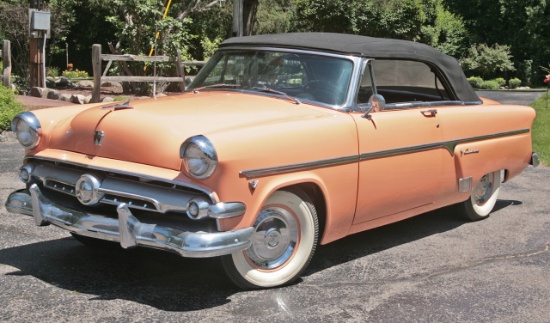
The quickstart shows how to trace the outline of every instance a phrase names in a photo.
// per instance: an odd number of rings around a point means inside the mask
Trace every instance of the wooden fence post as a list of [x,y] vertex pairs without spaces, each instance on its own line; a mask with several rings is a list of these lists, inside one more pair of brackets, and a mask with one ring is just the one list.
[[2,60],[3,64],[2,83],[5,86],[9,88],[11,85],[11,44],[9,40],[4,40],[3,43]]
[[92,57],[94,85],[92,93],[92,97],[90,102],[97,103],[95,102],[100,102],[101,82],[102,73],[101,69],[102,63],[101,55],[102,47],[100,44],[94,44],[92,47]]
[[[196,61],[188,62],[182,62],[179,53],[176,58],[165,56],[142,56],[127,54],[122,55],[102,54],[102,47],[98,44],[92,45],[92,57],[94,86],[92,94],[91,102],[95,103],[100,102],[101,84],[102,82],[173,82],[180,83],[180,88],[183,92],[186,86],[185,81],[185,66],[189,65],[194,66],[203,66],[205,62]],[[124,71],[128,70],[125,64],[127,62],[171,62],[176,64],[177,76],[173,77],[145,76],[132,76],[129,71],[126,76],[107,76],[102,71],[102,61],[120,61]],[[114,52],[117,52],[112,48],[110,49]]]
[[180,84],[180,91],[184,92],[186,87],[185,78],[185,66],[183,62],[181,60],[181,56],[179,50],[178,50],[176,54],[176,72],[177,76],[182,78],[183,79],[183,83]]

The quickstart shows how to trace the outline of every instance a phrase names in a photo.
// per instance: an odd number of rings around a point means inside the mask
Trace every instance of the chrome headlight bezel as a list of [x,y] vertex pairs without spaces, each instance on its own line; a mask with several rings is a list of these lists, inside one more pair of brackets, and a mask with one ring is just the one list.
[[197,179],[205,179],[211,176],[217,168],[218,160],[216,151],[209,139],[202,135],[198,135],[187,139],[180,147],[180,156],[182,159],[187,172],[193,177]]
[[19,142],[23,147],[27,149],[32,149],[39,145],[41,134],[41,127],[40,123],[36,117],[32,112],[24,112],[19,114],[14,117],[11,123],[11,130],[15,133],[17,138]]

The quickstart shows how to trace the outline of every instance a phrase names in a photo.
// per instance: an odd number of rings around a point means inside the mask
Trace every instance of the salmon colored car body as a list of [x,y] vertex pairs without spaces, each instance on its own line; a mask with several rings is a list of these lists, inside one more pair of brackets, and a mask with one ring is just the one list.
[[321,33],[298,33],[232,38],[224,42],[183,94],[156,99],[47,109],[22,113],[11,124],[26,152],[20,176],[27,188],[11,194],[5,204],[10,212],[31,215],[38,226],[52,224],[69,231],[79,241],[91,245],[107,241],[119,243],[123,248],[146,247],[174,252],[185,257],[219,257],[230,279],[242,288],[264,288],[288,284],[296,280],[309,264],[317,245],[444,207],[474,221],[488,216],[496,202],[501,184],[516,176],[530,164],[537,166],[539,157],[532,152],[531,129],[536,112],[530,107],[503,104],[479,98],[467,81],[456,60],[425,45],[404,41]]

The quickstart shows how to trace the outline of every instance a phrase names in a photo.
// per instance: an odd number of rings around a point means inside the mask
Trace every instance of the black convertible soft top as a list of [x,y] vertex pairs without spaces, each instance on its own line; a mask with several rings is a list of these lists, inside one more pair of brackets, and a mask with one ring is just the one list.
[[439,69],[443,77],[448,80],[458,100],[463,101],[467,104],[481,103],[481,101],[467,80],[457,60],[452,57],[442,53],[427,45],[410,41],[344,34],[328,33],[298,33],[272,34],[230,38],[221,43],[220,48],[232,46],[264,46],[312,50],[367,57],[377,59],[403,59],[420,61],[429,63]]

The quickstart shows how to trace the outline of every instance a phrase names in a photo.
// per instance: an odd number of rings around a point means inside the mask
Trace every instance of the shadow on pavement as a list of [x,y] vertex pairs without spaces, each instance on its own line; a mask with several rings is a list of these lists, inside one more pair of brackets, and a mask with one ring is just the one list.
[[[192,311],[221,306],[230,302],[230,296],[239,292],[224,275],[217,259],[197,259],[183,258],[166,252],[143,249],[124,250],[114,243],[111,249],[97,249],[84,246],[72,238],[64,238],[0,250],[0,263],[19,269],[6,275],[29,275],[62,289],[90,295],[90,300],[122,299],[150,306],[165,311]],[[309,275],[356,259],[436,234],[457,228],[465,223],[455,214],[447,208],[425,214],[390,225],[353,235],[319,248],[305,275]],[[517,201],[499,201],[495,209],[501,209],[522,203]],[[293,286],[280,288],[280,292]]]

